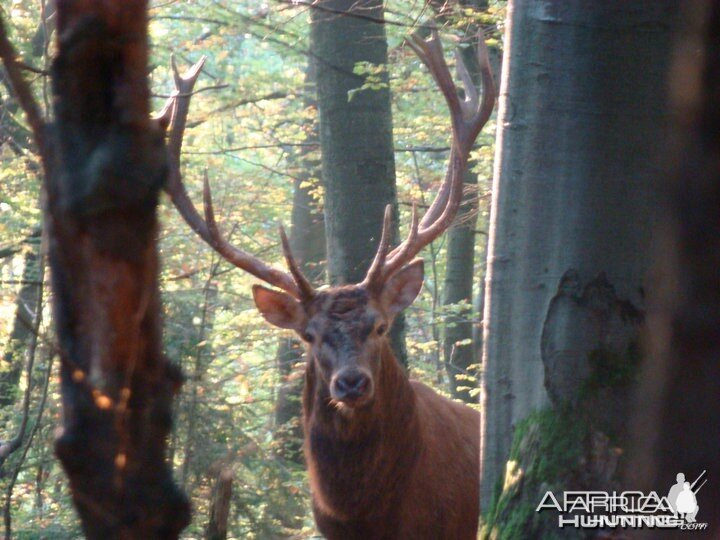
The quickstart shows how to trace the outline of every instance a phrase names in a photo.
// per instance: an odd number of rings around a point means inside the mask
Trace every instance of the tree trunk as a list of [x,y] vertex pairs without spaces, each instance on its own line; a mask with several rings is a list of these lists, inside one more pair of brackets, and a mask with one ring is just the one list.
[[[663,177],[662,221],[658,224],[648,305],[647,354],[643,368],[639,396],[635,404],[633,423],[634,442],[626,482],[631,489],[665,490],[675,482],[677,473],[683,473],[690,483],[704,471],[708,482],[697,495],[699,510],[696,520],[709,526],[703,531],[692,531],[693,538],[717,538],[720,533],[720,463],[717,458],[720,445],[720,431],[717,427],[720,413],[720,221],[720,44],[717,38],[720,28],[720,7],[716,1],[683,2],[684,21],[676,41],[676,51],[670,84],[675,124],[671,149],[662,156],[667,172]],[[677,529],[662,538],[686,538],[689,532]],[[649,532],[641,538],[655,538],[655,534]]]
[[[649,0],[629,3],[596,2],[582,5],[559,1],[539,3],[516,0],[508,7],[508,39],[503,63],[489,248],[483,362],[482,500],[486,507],[506,467],[514,425],[534,410],[549,403],[543,379],[555,394],[576,393],[589,376],[590,348],[628,348],[636,341],[636,319],[612,328],[599,328],[602,323],[615,324],[620,306],[628,306],[633,314],[641,311],[643,278],[646,270],[659,164],[653,159],[655,149],[663,139],[665,77],[677,2]],[[628,363],[629,350],[615,351]],[[558,380],[569,385],[562,390],[553,386]],[[593,312],[595,299],[600,303],[600,313]]]
[[[292,368],[303,359],[305,352],[303,346],[295,336],[289,336],[281,339],[277,354],[277,364],[281,379],[275,412],[275,435],[280,447],[279,453],[285,458],[302,464],[302,454],[301,397],[304,380],[300,373]],[[322,213],[317,211],[317,204],[311,193],[313,186],[304,184],[311,181],[313,169],[319,173],[319,164],[315,163],[315,169],[310,159],[303,159],[303,163],[308,167],[295,181],[295,188],[293,198],[292,226],[290,236],[291,249],[300,262],[303,273],[313,282],[317,283],[323,269],[322,261],[325,257],[325,233]]]
[[457,306],[446,314],[443,341],[444,361],[448,375],[452,396],[469,403],[477,400],[469,391],[474,384],[470,379],[476,375],[467,370],[474,362],[472,339],[472,321],[474,316],[472,298],[472,291],[474,274],[475,232],[478,205],[477,196],[477,174],[469,172],[465,174],[464,187],[465,191],[463,205],[460,209],[454,226],[448,231],[447,258],[444,285],[443,306]]
[[[447,253],[443,300],[443,306],[459,305],[446,315],[443,342],[443,353],[452,396],[468,403],[477,402],[477,397],[472,394],[471,390],[475,385],[476,372],[470,372],[468,368],[476,362],[473,352],[473,322],[474,314],[472,297],[475,251],[475,230],[477,221],[478,199],[478,175],[472,171],[477,162],[471,161],[463,180],[464,186],[463,200],[453,227],[447,232]],[[474,47],[462,49],[463,59],[477,85],[480,77]]]
[[[313,146],[304,146],[299,153],[289,158],[291,170],[295,170],[290,239],[291,248],[304,273],[315,286],[324,278],[325,243],[325,229],[323,215],[313,194],[318,188],[317,183],[321,174],[318,150]],[[303,464],[302,448],[301,396],[304,379],[299,371],[292,369],[304,358],[304,348],[298,339],[293,335],[281,339],[276,358],[281,382],[278,389],[275,413],[275,439],[278,444],[278,453],[286,459]],[[309,54],[304,89],[304,103],[306,108],[317,109],[315,60]],[[319,146],[317,117],[313,116],[304,124],[305,136],[303,142]]]
[[37,230],[27,237],[25,243],[29,246],[24,256],[24,264],[20,289],[16,303],[15,317],[9,340],[0,363],[0,407],[6,407],[15,403],[17,399],[18,385],[26,351],[32,338],[33,322],[36,316],[37,300],[44,285],[39,280],[41,275],[40,268],[41,231]]
[[222,468],[218,475],[213,488],[210,509],[210,518],[208,526],[207,535],[208,540],[225,540],[227,537],[232,491],[233,471],[228,468]]
[[54,296],[54,313],[60,348],[63,428],[55,449],[68,475],[73,498],[87,538],[176,538],[189,521],[189,504],[175,485],[166,459],[166,439],[172,421],[171,403],[181,383],[181,375],[162,353],[158,270],[156,205],[167,174],[167,160],[161,127],[150,120],[147,74],[147,3],[141,0],[117,2],[58,2],[58,52],[52,71],[56,123],[46,179],[49,250]]
[[[203,288],[203,301],[199,326],[196,333],[192,331],[194,354],[194,360],[189,378],[187,400],[184,415],[187,420],[187,434],[184,446],[184,455],[180,471],[179,481],[182,488],[187,489],[192,471],[193,460],[207,441],[202,439],[202,435],[198,434],[198,423],[201,413],[200,394],[207,383],[205,377],[209,364],[213,357],[212,351],[209,345],[208,336],[212,335],[214,326],[216,309],[218,302],[218,291],[216,279],[218,264],[213,263],[207,280]],[[189,317],[188,327],[184,329],[186,333],[194,326],[192,319],[194,317]]]
[[[323,185],[325,189],[325,212],[329,279],[332,284],[357,283],[363,279],[379,243],[385,205],[392,204],[394,209],[394,233],[397,237],[397,206],[390,92],[387,83],[387,44],[383,20],[383,2],[379,0],[323,0],[315,3],[312,12],[311,47],[316,56]],[[398,317],[394,324],[391,339],[398,359],[407,366],[407,354],[404,342],[404,318]],[[362,88],[366,81],[363,75],[356,73],[357,68],[371,71],[379,69],[377,88]]]

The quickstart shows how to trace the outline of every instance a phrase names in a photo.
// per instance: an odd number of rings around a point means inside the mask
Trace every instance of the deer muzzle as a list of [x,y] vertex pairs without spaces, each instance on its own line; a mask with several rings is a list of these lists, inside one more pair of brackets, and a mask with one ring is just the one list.
[[331,381],[330,388],[331,397],[335,400],[351,407],[362,405],[372,398],[373,390],[372,379],[369,374],[362,370],[355,368],[345,368],[334,375]]

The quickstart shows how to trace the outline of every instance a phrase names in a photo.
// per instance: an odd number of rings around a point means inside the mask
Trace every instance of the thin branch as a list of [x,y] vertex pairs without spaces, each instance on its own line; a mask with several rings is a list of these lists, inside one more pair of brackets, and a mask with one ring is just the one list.
[[4,516],[6,536],[6,540],[10,539],[12,535],[12,520],[11,507],[13,490],[22,467],[24,463],[35,436],[40,426],[43,414],[46,408],[49,385],[51,377],[53,361],[57,353],[50,351],[48,357],[48,363],[41,401],[38,407],[36,418],[21,455],[18,463],[13,472],[11,480],[8,484],[4,509]]
[[304,7],[331,14],[335,14],[341,16],[354,18],[384,25],[389,25],[415,29],[419,28],[432,29],[436,29],[435,25],[428,26],[417,24],[416,22],[406,23],[365,14],[354,11],[329,7],[315,1],[295,0],[275,0],[278,4],[283,4],[294,7]]
[[[208,151],[196,151],[186,150],[182,153],[186,155],[219,155],[250,150],[280,148],[302,147],[309,148],[318,148],[320,143],[314,142],[296,143],[284,142],[280,142],[275,144],[263,144],[234,147]],[[396,153],[446,153],[453,149],[449,146],[408,146],[406,147],[394,147],[393,151]],[[472,146],[472,150],[476,150],[488,146],[487,144],[476,144]]]
[[[32,374],[38,342],[39,331],[42,319],[42,310],[43,294],[44,288],[41,286],[35,303],[30,336],[30,341],[26,352],[27,356],[26,371],[28,381],[24,396],[22,418],[18,432],[14,438],[0,445],[0,469],[8,456],[18,449],[22,443],[25,433],[27,425],[30,400]],[[44,275],[44,259],[41,254],[38,262],[39,274],[40,274],[38,282],[42,286]],[[21,314],[19,319],[26,324],[28,323]]]
[[20,248],[18,247],[7,247],[9,248],[4,248],[0,249],[0,259],[2,259],[10,257],[16,254],[16,253],[20,252]]
[[203,92],[216,90],[229,88],[231,86],[228,84],[218,84],[201,88],[188,93],[174,93],[170,95],[164,94],[152,94],[152,97],[159,98],[168,99],[176,97],[189,97]]
[[26,71],[45,76],[49,76],[51,74],[47,70],[35,67],[31,65],[21,61],[17,61],[18,67]]
[[165,15],[158,15],[150,17],[151,20],[164,20],[185,21],[189,22],[202,23],[213,24],[226,27],[231,25],[228,22],[216,19],[204,18],[200,17]]
[[0,57],[5,67],[10,84],[13,90],[14,95],[24,112],[44,161],[49,157],[47,143],[45,136],[45,124],[38,105],[27,82],[22,76],[23,65],[18,59],[18,55],[8,37],[3,16],[0,13]]

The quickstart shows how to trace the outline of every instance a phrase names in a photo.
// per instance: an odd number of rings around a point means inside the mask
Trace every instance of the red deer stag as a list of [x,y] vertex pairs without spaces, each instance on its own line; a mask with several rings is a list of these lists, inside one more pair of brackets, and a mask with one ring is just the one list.
[[179,145],[187,111],[187,100],[180,101],[181,93],[189,96],[200,64],[185,79],[176,74],[178,94],[170,143],[172,173],[168,190],[177,208],[199,235],[230,262],[281,290],[253,285],[254,301],[265,319],[275,326],[296,331],[306,344],[308,352],[303,403],[306,457],[317,527],[328,539],[476,539],[479,511],[479,413],[468,407],[448,400],[421,383],[409,380],[393,355],[387,336],[395,316],[412,303],[423,285],[423,261],[415,257],[422,248],[445,231],[453,220],[462,198],[462,179],[473,143],[493,110],[495,93],[483,39],[477,40],[484,92],[481,100],[458,54],[457,67],[465,87],[465,101],[461,101],[446,64],[438,36],[434,31],[428,40],[413,37],[409,43],[429,69],[443,93],[451,111],[453,142],[447,174],[439,193],[420,223],[414,207],[409,235],[402,244],[389,252],[391,208],[387,207],[378,251],[363,282],[316,291],[294,262],[285,233],[280,231],[289,274],[269,267],[261,261],[229,244],[217,231],[207,179],[204,192],[205,220],[200,217],[185,192],[178,170]]

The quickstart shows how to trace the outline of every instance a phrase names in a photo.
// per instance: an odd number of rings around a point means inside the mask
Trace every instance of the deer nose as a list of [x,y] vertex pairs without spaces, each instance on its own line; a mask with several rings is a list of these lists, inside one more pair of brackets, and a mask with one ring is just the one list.
[[357,370],[346,370],[336,376],[334,384],[334,398],[340,401],[347,401],[352,402],[362,398],[370,387],[370,377],[366,374]]

